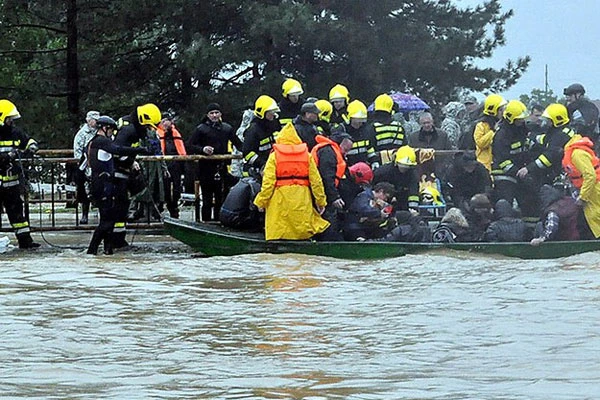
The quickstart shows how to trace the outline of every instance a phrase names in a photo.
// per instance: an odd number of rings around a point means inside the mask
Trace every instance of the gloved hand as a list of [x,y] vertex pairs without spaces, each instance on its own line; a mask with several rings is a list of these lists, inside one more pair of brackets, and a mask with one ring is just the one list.
[[143,155],[154,155],[154,152],[148,147],[139,147],[138,150],[138,154]]
[[34,142],[35,143],[31,143],[27,148],[27,151],[29,151],[33,154],[38,153],[36,152],[40,149],[39,148],[38,144]]

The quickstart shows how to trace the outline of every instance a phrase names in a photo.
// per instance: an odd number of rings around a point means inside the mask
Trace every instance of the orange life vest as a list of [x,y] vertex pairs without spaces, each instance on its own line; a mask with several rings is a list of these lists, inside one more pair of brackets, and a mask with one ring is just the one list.
[[276,187],[292,185],[310,186],[309,175],[309,157],[308,148],[305,143],[295,145],[279,144],[272,145],[276,161]]
[[562,164],[563,168],[568,175],[573,185],[577,188],[581,188],[583,184],[583,177],[580,171],[577,170],[572,161],[572,152],[577,149],[587,152],[592,158],[592,162],[596,175],[596,182],[600,182],[600,161],[593,149],[594,143],[588,138],[583,136],[583,138],[574,142],[565,148]]
[[335,180],[335,186],[338,187],[340,180],[345,178],[345,174],[347,166],[345,159],[338,144],[330,139],[322,135],[317,135],[315,138],[317,142],[317,145],[313,147],[313,148],[311,153],[318,167],[319,164],[319,155],[318,151],[322,148],[327,146],[331,146],[336,156],[337,165],[336,169]]
[[[183,140],[178,130],[173,125],[172,129],[173,141],[175,145],[178,155],[187,155]],[[166,149],[165,138],[165,131],[163,127],[159,125],[157,128],[157,133],[159,137],[161,144],[162,153],[165,154]]]

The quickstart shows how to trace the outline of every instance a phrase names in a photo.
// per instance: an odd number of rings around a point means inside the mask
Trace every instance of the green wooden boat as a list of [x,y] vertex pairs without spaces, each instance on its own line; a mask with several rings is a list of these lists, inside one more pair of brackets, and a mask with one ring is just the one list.
[[293,253],[348,259],[380,259],[436,251],[452,250],[483,254],[492,254],[525,259],[547,259],[565,257],[582,253],[600,250],[600,240],[588,241],[548,242],[535,247],[527,243],[420,243],[380,242],[327,242],[305,241],[265,241],[262,233],[252,233],[236,231],[215,224],[184,221],[167,217],[164,221],[165,230],[170,235],[206,256],[229,256],[256,253],[272,253],[276,254]]

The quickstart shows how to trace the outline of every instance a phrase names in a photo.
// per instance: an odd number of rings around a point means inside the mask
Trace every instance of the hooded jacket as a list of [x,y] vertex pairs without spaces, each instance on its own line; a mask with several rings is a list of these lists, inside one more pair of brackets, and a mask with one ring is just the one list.
[[[330,224],[320,216],[313,206],[313,201],[318,206],[323,207],[327,204],[322,181],[315,162],[306,149],[305,153],[308,165],[308,186],[303,184],[277,185],[278,168],[276,152],[272,152],[266,162],[261,190],[253,202],[257,207],[265,209],[265,240],[304,240],[324,231]],[[292,124],[287,124],[277,137],[276,145],[287,146],[294,146],[302,143]]]

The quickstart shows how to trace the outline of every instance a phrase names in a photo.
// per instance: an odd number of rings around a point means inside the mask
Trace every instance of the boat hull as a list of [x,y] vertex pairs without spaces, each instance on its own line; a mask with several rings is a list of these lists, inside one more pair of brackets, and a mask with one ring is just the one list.
[[600,241],[545,242],[538,246],[532,246],[528,243],[412,243],[390,242],[328,242],[306,241],[264,241],[263,235],[230,230],[215,224],[198,223],[169,218],[165,218],[164,225],[168,234],[188,245],[196,251],[208,256],[229,256],[258,253],[271,253],[275,254],[294,253],[356,260],[365,259],[381,259],[434,251],[453,250],[484,254],[492,254],[525,259],[548,259],[565,257],[581,253],[600,250]]

